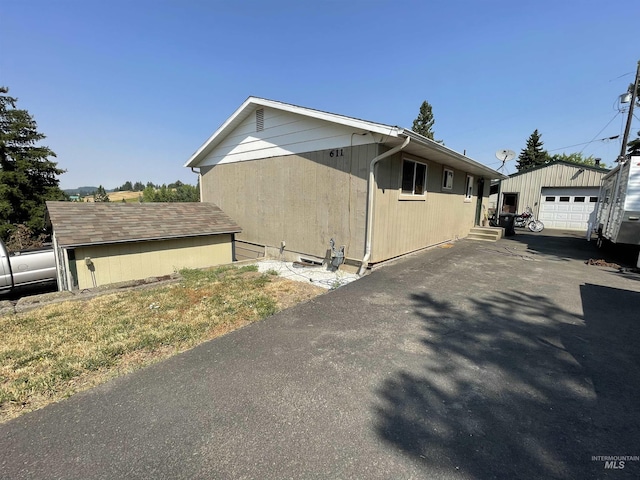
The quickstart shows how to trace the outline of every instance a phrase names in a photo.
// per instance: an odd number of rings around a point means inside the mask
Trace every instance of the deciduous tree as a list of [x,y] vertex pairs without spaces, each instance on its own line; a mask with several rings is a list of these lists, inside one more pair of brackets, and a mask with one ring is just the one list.
[[596,165],[596,157],[591,156],[584,157],[581,153],[577,152],[575,153],[567,154],[565,153],[552,155],[550,158],[550,161],[561,161],[594,167],[607,168],[605,164],[601,163],[598,165]]
[[171,188],[164,185],[158,188],[151,186],[146,187],[143,192],[143,202],[200,202],[199,187],[186,184],[178,181],[179,185],[175,188]]

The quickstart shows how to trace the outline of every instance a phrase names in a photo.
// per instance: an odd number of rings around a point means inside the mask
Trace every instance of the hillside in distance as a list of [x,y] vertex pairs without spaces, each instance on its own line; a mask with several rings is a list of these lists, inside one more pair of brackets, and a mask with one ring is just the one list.
[[99,187],[95,186],[83,186],[73,189],[65,189],[63,190],[66,194],[71,195],[77,195],[84,196],[93,194],[97,189]]

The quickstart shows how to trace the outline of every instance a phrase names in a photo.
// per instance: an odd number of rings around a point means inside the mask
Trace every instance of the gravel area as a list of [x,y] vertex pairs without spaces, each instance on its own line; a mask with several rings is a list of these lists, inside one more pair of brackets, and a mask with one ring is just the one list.
[[346,272],[339,270],[331,271],[325,266],[304,266],[297,262],[287,262],[269,259],[257,263],[260,272],[275,271],[282,277],[291,280],[305,282],[310,282],[325,289],[336,289],[360,278],[355,274]]

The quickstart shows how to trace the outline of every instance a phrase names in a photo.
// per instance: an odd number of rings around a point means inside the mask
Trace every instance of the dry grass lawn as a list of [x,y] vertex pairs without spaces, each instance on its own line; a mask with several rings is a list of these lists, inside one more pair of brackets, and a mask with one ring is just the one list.
[[112,293],[84,301],[72,301],[45,306],[33,311],[0,317],[0,423],[26,412],[37,409],[113,378],[188,349],[198,344],[273,314],[278,311],[321,294],[326,291],[313,285],[281,279],[275,275],[257,273],[255,265],[240,268],[224,267],[209,271],[191,270],[181,271],[183,280],[175,284],[149,289]]
[[[138,202],[142,196],[142,192],[134,191],[120,191],[116,192],[110,192],[107,194],[110,202],[120,202],[124,199],[126,203],[131,203]],[[92,202],[93,198],[92,194],[87,196],[83,197],[83,201],[87,201]]]

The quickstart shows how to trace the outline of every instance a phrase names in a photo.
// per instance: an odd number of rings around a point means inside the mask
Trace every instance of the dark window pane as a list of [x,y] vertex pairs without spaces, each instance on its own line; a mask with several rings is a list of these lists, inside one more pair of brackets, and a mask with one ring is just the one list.
[[555,202],[555,196],[546,196],[545,199],[546,202]]
[[447,189],[451,189],[452,187],[453,175],[453,171],[447,170],[445,168],[443,178],[443,188]]
[[405,160],[403,163],[402,184],[402,193],[413,194],[414,176],[415,162]]
[[585,197],[575,197],[574,199],[574,203],[581,203],[585,202]]
[[415,195],[423,195],[425,190],[426,165],[418,163],[416,163],[415,176]]
[[596,197],[592,196],[591,198],[590,196],[590,203],[596,203],[598,201],[598,197]]
[[561,202],[568,202],[570,201],[570,197],[566,196],[568,197],[560,197],[559,200]]

